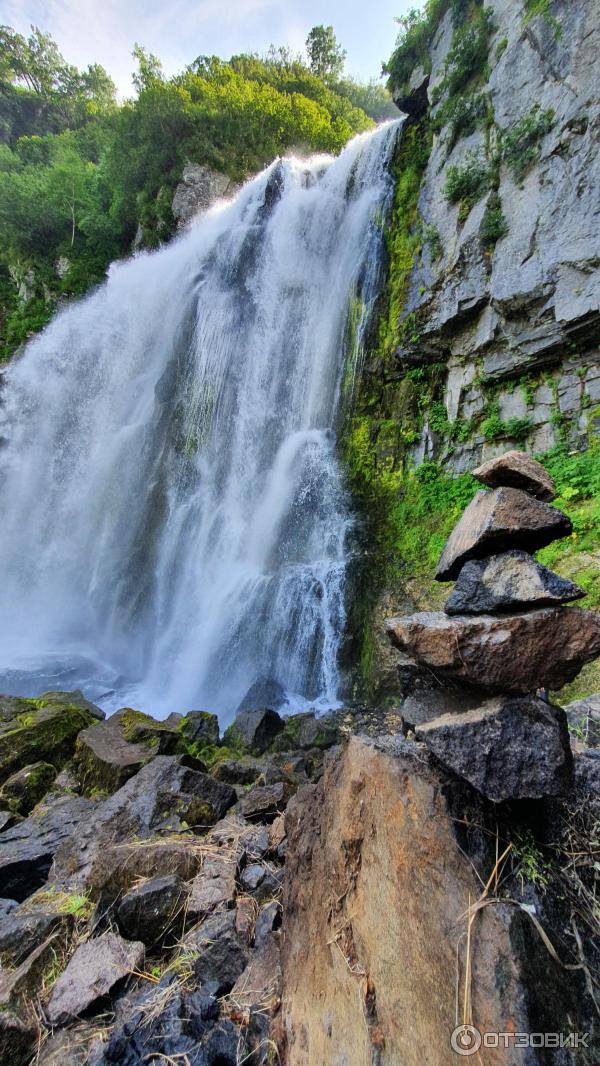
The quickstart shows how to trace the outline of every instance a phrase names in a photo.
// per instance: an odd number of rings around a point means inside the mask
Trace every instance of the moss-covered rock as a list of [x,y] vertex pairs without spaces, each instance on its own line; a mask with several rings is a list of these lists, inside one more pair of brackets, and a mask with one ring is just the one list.
[[0,804],[4,805],[11,811],[20,815],[27,816],[45,795],[55,778],[57,773],[56,769],[51,763],[39,762],[22,768],[6,780],[0,792]]
[[[77,739],[74,760],[74,766],[84,794],[93,797],[99,795],[110,795],[119,789],[132,776],[159,753],[161,734],[160,723],[140,712],[126,709],[113,715],[105,721],[83,730]],[[180,739],[177,731],[170,729],[164,732],[170,743],[174,744]],[[140,738],[135,742],[132,737]]]
[[88,710],[68,703],[53,702],[45,703],[42,699],[32,700],[9,697],[0,697],[0,783],[25,766],[45,761],[60,770],[73,754],[78,734],[93,723],[94,719]]

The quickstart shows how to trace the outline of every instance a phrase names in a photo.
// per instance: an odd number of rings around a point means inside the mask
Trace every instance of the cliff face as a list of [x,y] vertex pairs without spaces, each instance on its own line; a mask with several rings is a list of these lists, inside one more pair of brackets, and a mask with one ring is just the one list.
[[[398,103],[419,108],[417,97],[437,131],[419,194],[419,212],[428,236],[411,272],[403,316],[414,315],[419,341],[400,345],[395,356],[400,370],[442,361],[447,369],[443,390],[447,426],[426,417],[412,455],[415,459],[436,458],[459,473],[518,440],[532,451],[544,453],[561,442],[582,449],[600,429],[600,104],[600,82],[597,60],[600,38],[597,4],[592,0],[550,4],[555,22],[539,16],[526,23],[522,5],[511,0],[490,0],[487,69],[453,96],[448,77],[455,70],[456,32],[451,10],[443,18],[430,45],[431,74],[415,72],[416,90]],[[462,113],[469,108],[474,117],[451,148]],[[428,77],[426,103],[421,88]]]
[[[360,647],[360,676],[370,690],[395,691],[381,633],[385,612],[440,605],[429,576],[456,515],[476,490],[467,473],[481,462],[516,446],[542,457],[557,481],[559,502],[573,517],[575,537],[542,560],[584,584],[591,607],[600,604],[600,513],[597,508],[600,425],[600,86],[597,61],[600,33],[596,0],[552,0],[543,5],[511,0],[436,0],[428,5],[417,36],[410,30],[388,65],[396,103],[408,115],[396,158],[396,195],[388,232],[389,270],[387,287],[345,436],[345,457],[352,488],[365,517],[366,574],[352,626]],[[577,697],[599,688],[596,675],[572,694]]]

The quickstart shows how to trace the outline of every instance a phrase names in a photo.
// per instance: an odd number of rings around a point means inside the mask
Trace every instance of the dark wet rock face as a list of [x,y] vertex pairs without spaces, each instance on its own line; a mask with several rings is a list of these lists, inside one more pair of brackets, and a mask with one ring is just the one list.
[[143,970],[144,956],[144,947],[143,943],[126,941],[115,933],[109,932],[79,946],[55,985],[48,1006],[48,1018],[53,1025],[63,1025],[80,1015],[105,996],[121,981],[130,976],[132,972]]
[[257,754],[264,753],[278,734],[284,730],[284,722],[277,713],[269,708],[245,710],[238,713],[233,723],[226,731],[224,737],[224,742],[228,745]]
[[27,816],[44,796],[49,789],[57,774],[56,768],[49,763],[39,762],[23,768],[5,780],[0,793],[0,804],[6,804],[11,811],[23,816]]
[[487,559],[468,562],[463,566],[453,590],[445,605],[445,612],[452,615],[469,614],[488,614],[496,611],[507,612],[570,602],[585,597],[585,592],[572,582],[560,577],[537,562],[524,551],[510,551]]
[[219,724],[217,715],[206,712],[198,711],[192,711],[185,715],[185,721],[184,728],[186,737],[191,742],[200,746],[218,744],[220,735]]
[[483,795],[496,803],[511,799],[535,799],[564,793],[572,780],[572,759],[566,720],[563,710],[533,697],[517,698],[498,697],[485,703],[479,708],[459,714],[448,714],[416,727],[416,735],[444,766],[465,779]]
[[479,481],[492,488],[505,487],[511,487],[523,490],[538,499],[549,503],[556,497],[556,489],[554,481],[542,465],[524,452],[512,450],[488,461],[473,471],[473,476]]
[[183,927],[185,919],[185,908],[189,890],[175,873],[165,876],[152,878],[133,888],[124,896],[118,908],[117,915],[119,925],[124,936],[131,940],[138,940],[149,946],[160,944],[170,932],[173,936]]
[[570,519],[557,509],[516,488],[498,488],[488,492],[480,490],[466,509],[447,541],[438,565],[435,576],[438,581],[449,581],[457,578],[464,564],[472,559],[479,559],[510,549],[521,549],[529,552],[536,551],[573,531]]
[[80,828],[89,824],[95,805],[85,798],[64,796],[54,800],[47,810],[41,810],[0,835],[0,896],[23,901],[46,882],[55,855],[64,843],[75,836]]
[[273,710],[278,710],[288,702],[284,688],[278,681],[272,678],[264,677],[256,680],[250,687],[238,706],[236,714],[250,710],[259,710],[265,708]]
[[84,789],[88,794],[100,791],[107,793],[115,792],[157,754],[168,754],[178,749],[179,731],[164,723],[155,722],[148,716],[135,711],[123,710],[111,716],[108,720],[84,730],[77,739],[75,765]]

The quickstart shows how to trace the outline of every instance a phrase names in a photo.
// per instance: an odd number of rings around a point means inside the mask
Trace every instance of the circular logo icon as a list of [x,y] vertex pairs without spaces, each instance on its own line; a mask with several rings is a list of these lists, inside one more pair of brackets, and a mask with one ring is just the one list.
[[478,1029],[471,1025],[467,1024],[463,1024],[455,1028],[451,1036],[451,1046],[454,1052],[462,1056],[470,1056],[476,1053],[480,1049],[482,1042],[482,1038]]

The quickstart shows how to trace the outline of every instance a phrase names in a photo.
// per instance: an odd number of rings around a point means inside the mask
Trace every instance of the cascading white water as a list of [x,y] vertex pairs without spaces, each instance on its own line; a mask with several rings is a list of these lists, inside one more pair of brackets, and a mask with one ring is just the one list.
[[35,695],[49,687],[81,687],[109,709],[127,704],[161,715],[194,707],[220,711],[226,721],[251,683],[264,675],[279,680],[296,704],[333,705],[339,686],[338,654],[345,623],[345,583],[351,515],[335,453],[335,428],[348,345],[348,308],[359,306],[358,341],[377,290],[381,259],[381,213],[390,194],[389,159],[398,124],[392,123],[354,139],[339,158],[283,159],[245,186],[235,201],[212,209],[184,236],[163,249],[112,267],[107,284],[61,313],[6,371],[0,425],[0,691]]

